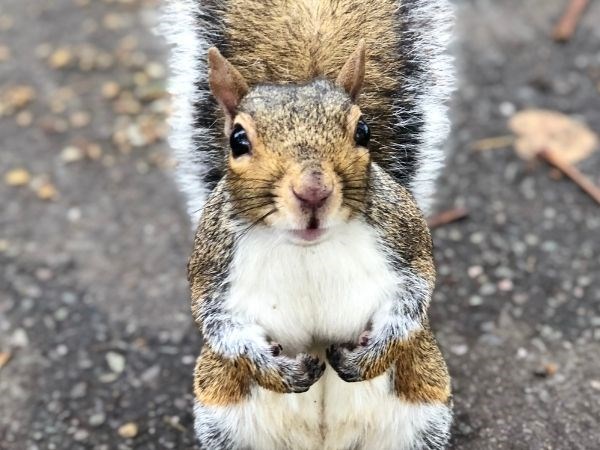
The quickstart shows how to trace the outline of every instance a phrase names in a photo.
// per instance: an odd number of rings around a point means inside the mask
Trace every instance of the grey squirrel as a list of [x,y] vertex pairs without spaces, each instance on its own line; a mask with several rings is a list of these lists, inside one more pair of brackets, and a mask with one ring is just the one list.
[[447,0],[380,0],[372,2],[353,0],[170,0],[168,36],[173,45],[171,89],[175,104],[172,143],[179,160],[179,175],[191,215],[198,228],[188,268],[193,315],[205,339],[194,373],[195,430],[202,449],[305,450],[397,450],[446,448],[452,416],[450,382],[447,368],[428,324],[427,311],[435,281],[431,239],[422,211],[428,208],[434,178],[444,156],[439,146],[448,132],[445,102],[452,87],[452,66],[445,51],[452,14]]

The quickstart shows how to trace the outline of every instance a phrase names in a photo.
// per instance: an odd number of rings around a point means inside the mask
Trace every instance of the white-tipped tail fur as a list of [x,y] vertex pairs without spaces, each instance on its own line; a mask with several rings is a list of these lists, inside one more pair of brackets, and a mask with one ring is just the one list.
[[198,141],[212,141],[213,137],[207,129],[195,123],[195,106],[211,94],[208,89],[200,89],[198,84],[207,78],[207,51],[211,44],[210,30],[200,30],[198,18],[200,11],[202,0],[168,0],[164,9],[163,19],[159,29],[172,47],[170,62],[171,71],[168,87],[173,103],[173,111],[170,121],[171,129],[169,143],[174,152],[177,163],[177,175],[179,186],[187,197],[187,208],[192,220],[192,226],[196,226],[210,189],[203,180],[203,176],[209,169],[207,155],[198,149]]
[[454,17],[452,5],[446,0],[407,0],[401,1],[409,30],[405,32],[410,52],[407,56],[419,66],[425,69],[409,80],[408,86],[416,95],[416,104],[423,116],[424,125],[419,151],[419,164],[409,187],[420,207],[426,212],[430,209],[436,181],[445,159],[445,142],[451,129],[447,113],[447,102],[454,89],[455,77],[453,59],[446,50],[451,40]]

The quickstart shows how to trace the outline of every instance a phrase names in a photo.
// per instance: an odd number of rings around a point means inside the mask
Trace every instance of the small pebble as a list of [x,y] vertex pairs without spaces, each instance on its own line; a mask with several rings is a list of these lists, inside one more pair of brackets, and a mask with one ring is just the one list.
[[133,438],[137,436],[139,430],[138,425],[132,422],[128,422],[120,427],[119,426],[118,433],[120,437],[128,439]]
[[60,156],[62,161],[67,164],[76,162],[80,161],[84,158],[84,154],[82,150],[77,147],[73,146],[66,146],[62,151]]
[[112,372],[119,374],[123,372],[125,368],[126,361],[124,356],[118,353],[114,352],[108,352],[106,355],[106,360],[108,365]]
[[90,426],[97,427],[103,425],[106,420],[106,416],[104,413],[101,412],[91,415],[88,422]]
[[80,430],[82,429],[75,431],[74,438],[75,440],[80,442],[83,441],[87,440],[89,436],[89,433],[85,430]]

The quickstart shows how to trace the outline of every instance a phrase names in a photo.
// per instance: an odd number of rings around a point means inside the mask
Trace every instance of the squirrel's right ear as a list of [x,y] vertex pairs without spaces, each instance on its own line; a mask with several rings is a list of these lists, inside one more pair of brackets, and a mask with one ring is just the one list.
[[352,101],[356,101],[359,95],[363,85],[365,74],[365,61],[366,59],[365,40],[361,39],[356,49],[348,59],[342,69],[336,81],[337,85],[345,90],[347,94],[351,97]]
[[208,51],[209,74],[208,75],[209,84],[212,92],[225,114],[227,122],[226,126],[229,128],[236,114],[239,105],[242,99],[248,93],[248,86],[244,78],[239,72],[219,51],[216,47],[211,47]]

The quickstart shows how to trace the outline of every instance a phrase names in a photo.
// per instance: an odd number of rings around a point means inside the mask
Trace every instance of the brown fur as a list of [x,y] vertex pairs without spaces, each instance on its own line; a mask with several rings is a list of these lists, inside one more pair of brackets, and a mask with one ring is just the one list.
[[203,404],[209,406],[224,406],[237,403],[244,399],[249,394],[252,380],[250,366],[246,360],[242,358],[231,360],[224,358],[213,351],[209,347],[205,345],[197,361],[194,373],[194,393],[197,399]]
[[414,403],[423,403],[436,402],[447,403],[450,399],[450,381],[448,372],[445,362],[434,337],[430,329],[428,327],[413,335],[409,341],[402,343],[395,365],[394,387],[398,396],[406,401]]
[[378,1],[375,8],[372,2],[351,0],[303,0],[291,2],[286,0],[267,0],[250,2],[228,1],[225,16],[227,48],[223,50],[225,55],[240,71],[251,86],[261,83],[305,83],[321,75],[334,81],[347,59],[356,49],[361,39],[365,41],[367,56],[364,87],[358,104],[373,121],[380,143],[374,142],[375,147],[394,139],[387,132],[387,126],[393,122],[392,92],[397,92],[399,85],[398,74],[402,72],[402,60],[398,54],[399,36],[396,29],[396,16],[397,2],[393,0]]
[[250,393],[251,386],[255,383],[266,389],[280,393],[288,393],[290,389],[286,384],[285,379],[275,370],[260,370],[248,359],[243,357],[232,359],[226,359],[205,345],[197,361],[194,373],[194,393],[196,397],[202,404],[212,406],[224,406],[238,403],[246,398]]

